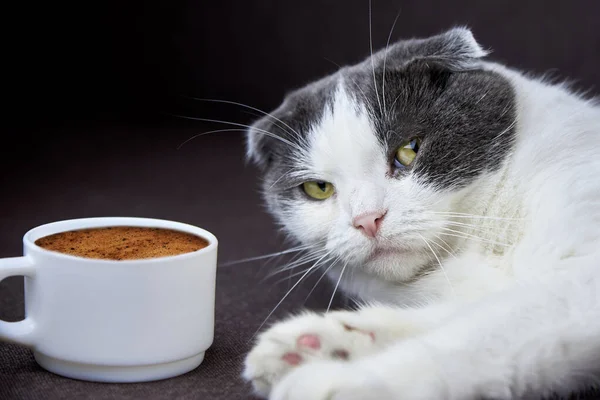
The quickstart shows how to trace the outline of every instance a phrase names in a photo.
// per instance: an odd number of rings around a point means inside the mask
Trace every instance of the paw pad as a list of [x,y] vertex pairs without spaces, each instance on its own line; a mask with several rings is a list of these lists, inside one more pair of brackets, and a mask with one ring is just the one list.
[[300,336],[297,340],[297,345],[303,347],[307,347],[312,349],[317,350],[321,348],[320,338],[316,335],[310,334],[305,334]]
[[288,352],[283,355],[281,359],[291,365],[298,365],[302,362],[302,358],[298,353]]
[[346,360],[349,359],[349,352],[345,350],[341,349],[337,349],[332,352],[332,357],[336,359]]

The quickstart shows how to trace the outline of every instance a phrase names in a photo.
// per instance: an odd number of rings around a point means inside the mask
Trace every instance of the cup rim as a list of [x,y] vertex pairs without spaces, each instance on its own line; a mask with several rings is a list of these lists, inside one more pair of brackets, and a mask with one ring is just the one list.
[[[111,216],[107,217],[96,217],[61,220],[39,225],[26,232],[23,237],[23,243],[25,248],[48,256],[73,260],[83,263],[102,263],[115,265],[128,264],[152,264],[172,260],[182,260],[195,257],[216,250],[218,241],[214,234],[202,228],[189,224],[171,220],[140,217],[120,217]],[[196,251],[169,256],[126,260],[113,260],[82,257],[45,249],[35,244],[36,239],[57,233],[74,230],[100,228],[112,226],[125,226],[158,228],[178,230],[201,237],[207,240],[209,245]]]

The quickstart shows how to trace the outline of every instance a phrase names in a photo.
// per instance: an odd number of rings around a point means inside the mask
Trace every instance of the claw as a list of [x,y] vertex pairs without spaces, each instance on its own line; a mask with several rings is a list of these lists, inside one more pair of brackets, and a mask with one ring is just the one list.
[[373,342],[374,340],[375,342],[375,333],[373,332],[367,331],[352,327],[346,324],[343,324],[344,329],[348,331],[354,331],[362,333],[370,336]]

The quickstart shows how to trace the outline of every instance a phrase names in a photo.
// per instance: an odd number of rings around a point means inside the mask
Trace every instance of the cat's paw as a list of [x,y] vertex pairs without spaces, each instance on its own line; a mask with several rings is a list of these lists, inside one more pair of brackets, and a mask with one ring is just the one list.
[[367,323],[364,327],[355,312],[342,311],[319,315],[312,313],[299,316],[278,323],[259,336],[257,344],[248,355],[245,362],[244,378],[252,383],[256,392],[263,396],[267,396],[273,387],[289,372],[296,367],[317,361],[336,361],[340,364],[372,354],[382,348],[387,338],[385,332],[379,332]]
[[393,347],[383,352],[351,362],[322,361],[301,366],[293,370],[277,383],[271,392],[269,400],[392,400],[426,400],[450,398],[461,398],[470,399],[475,397],[462,397],[463,389],[457,390],[458,395],[450,396],[448,390],[448,382],[426,349],[418,347],[412,348],[408,347],[400,348],[390,351]]
[[283,378],[281,382],[276,385],[268,399],[273,400],[367,400],[371,399],[384,400],[391,400],[395,399],[393,392],[369,370],[363,369],[360,363],[344,363],[337,361],[322,361],[298,367]]

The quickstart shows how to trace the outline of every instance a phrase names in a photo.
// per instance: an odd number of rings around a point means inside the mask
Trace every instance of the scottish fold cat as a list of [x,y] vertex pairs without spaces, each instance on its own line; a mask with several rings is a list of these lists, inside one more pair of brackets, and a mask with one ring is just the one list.
[[308,271],[325,271],[335,285],[362,305],[355,310],[320,313],[305,312],[278,322],[260,334],[245,362],[244,376],[260,395],[276,400],[377,399],[494,399],[537,398],[552,393],[565,394],[597,383],[600,371],[600,107],[561,84],[554,84],[488,60],[487,54],[467,28],[456,28],[429,38],[403,40],[379,51],[357,65],[347,67],[289,94],[279,108],[255,122],[247,134],[247,155],[263,172],[262,190],[269,210],[288,235],[311,251],[313,263]]

